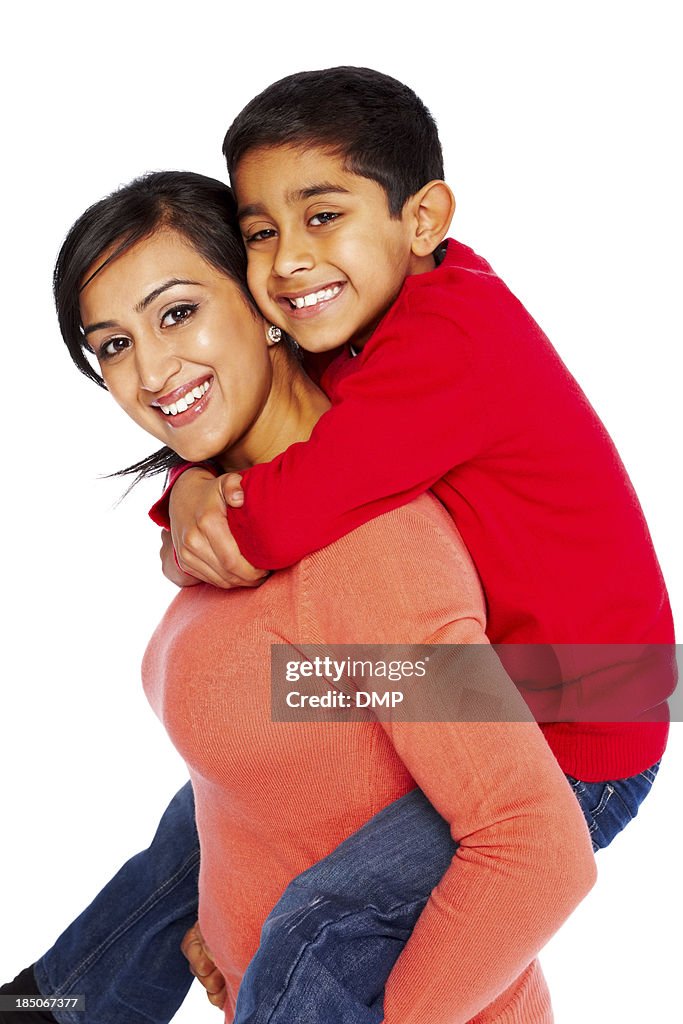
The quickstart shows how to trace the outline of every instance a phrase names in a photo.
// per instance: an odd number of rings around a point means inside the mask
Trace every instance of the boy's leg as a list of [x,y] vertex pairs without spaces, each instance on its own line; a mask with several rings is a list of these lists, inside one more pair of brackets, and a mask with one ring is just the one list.
[[567,778],[582,809],[589,829],[594,851],[604,848],[620,833],[637,814],[641,804],[649,793],[658,772],[660,761],[635,776],[604,782],[584,782],[568,775]]
[[193,795],[189,781],[171,801],[161,820],[151,846],[128,861],[33,968],[39,989],[45,995],[85,995],[86,1012],[53,1010],[59,1024],[135,1024],[166,1024],[178,1010],[193,980],[180,947],[183,935],[197,921],[199,848],[195,824]]
[[[322,1024],[332,1018],[343,1024],[378,1024],[382,1020],[383,986],[433,888],[442,877],[456,849],[447,826],[419,790],[414,790],[379,813],[323,860],[293,880],[265,922],[258,951],[246,971],[239,993],[234,1024],[292,1024],[303,1006],[307,1007],[306,1024]],[[658,768],[658,764],[634,777],[602,783],[586,783],[567,777],[586,816],[595,851],[609,844],[634,816],[650,789]],[[536,962],[533,984],[526,971],[515,984],[535,1014],[519,1020],[553,1020],[546,986]],[[476,1022],[517,1020],[513,1014],[522,995],[515,995],[512,988],[478,1016]]]
[[292,881],[264,924],[260,945],[244,976],[238,995],[234,1024],[290,1024],[294,1021],[346,1024],[378,1024],[382,1019],[384,984],[432,891],[450,864],[457,846],[452,840],[447,823],[437,813],[419,789],[390,804],[322,860]]

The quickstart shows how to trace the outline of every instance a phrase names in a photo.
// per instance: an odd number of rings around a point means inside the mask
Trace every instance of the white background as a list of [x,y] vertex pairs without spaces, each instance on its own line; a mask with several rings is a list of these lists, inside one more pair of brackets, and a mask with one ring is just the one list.
[[[459,202],[453,232],[488,258],[539,320],[587,392],[614,437],[640,495],[679,617],[682,599],[679,466],[680,298],[680,46],[673,3],[585,2],[374,3],[264,5],[120,1],[115,4],[26,5],[5,14],[2,61],[3,129],[2,249],[3,485],[1,537],[4,590],[0,755],[2,866],[0,877],[0,979],[35,960],[126,857],[148,843],[163,808],[185,772],[141,693],[138,666],[147,638],[173,592],[157,571],[157,533],[144,514],[157,489],[148,484],[115,509],[121,484],[97,478],[151,451],[148,441],[101,392],[74,371],[58,336],[50,295],[52,263],[63,235],[84,206],[148,168],[186,168],[223,176],[220,143],[231,119],[251,96],[284,73],[344,63],[374,66],[410,83],[433,110],[442,130],[448,176]],[[559,1024],[672,1020],[681,1012],[672,928],[680,917],[680,886],[673,859],[680,842],[681,730],[678,726],[653,793],[625,837],[599,856],[599,884],[543,955]],[[176,1021],[221,1020],[198,990],[178,1015]]]

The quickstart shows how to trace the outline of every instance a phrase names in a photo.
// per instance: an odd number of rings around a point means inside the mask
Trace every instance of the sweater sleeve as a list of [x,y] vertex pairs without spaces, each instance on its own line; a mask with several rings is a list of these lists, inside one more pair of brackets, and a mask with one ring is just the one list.
[[430,311],[423,294],[408,307],[389,313],[336,390],[332,408],[320,418],[308,442],[295,444],[270,463],[255,466],[243,473],[244,507],[228,510],[229,526],[242,553],[253,565],[275,570],[292,564],[380,514],[403,504],[428,489],[449,470],[485,449],[494,428],[496,402],[476,344],[449,318]]
[[[446,872],[433,891],[385,986],[385,1024],[465,1024],[518,977],[593,885],[595,878],[594,856],[581,810],[536,723],[531,721],[516,690],[485,638],[483,605],[474,570],[450,522],[434,523],[433,508],[422,519],[415,504],[364,526],[361,546],[363,564],[345,561],[345,570],[357,578],[353,604],[335,605],[334,620],[321,625],[321,635],[335,635],[344,643],[364,642],[371,632],[377,641],[452,645],[454,670],[447,680],[455,704],[464,691],[469,707],[470,692],[498,694],[507,710],[494,721],[441,721],[394,720],[381,725],[415,782],[446,821],[459,846]],[[449,647],[442,647],[442,668],[448,669]]]

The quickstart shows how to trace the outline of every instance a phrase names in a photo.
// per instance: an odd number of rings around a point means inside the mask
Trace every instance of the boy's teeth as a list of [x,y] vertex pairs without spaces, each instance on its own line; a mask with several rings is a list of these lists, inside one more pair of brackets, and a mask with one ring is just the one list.
[[166,416],[174,416],[185,411],[198,399],[202,397],[208,390],[210,385],[210,381],[205,381],[202,385],[198,385],[189,391],[176,402],[169,405],[160,405],[159,407]]
[[328,300],[336,296],[342,288],[339,286],[335,286],[331,288],[322,290],[315,293],[310,293],[304,296],[300,296],[289,301],[298,309],[315,305],[319,302]]

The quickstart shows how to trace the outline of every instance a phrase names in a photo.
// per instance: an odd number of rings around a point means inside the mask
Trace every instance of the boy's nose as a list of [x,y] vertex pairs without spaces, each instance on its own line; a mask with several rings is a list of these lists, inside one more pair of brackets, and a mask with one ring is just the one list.
[[300,271],[311,270],[315,263],[312,241],[305,233],[291,232],[286,234],[282,233],[279,238],[273,266],[273,270],[276,275],[282,277],[290,276]]

